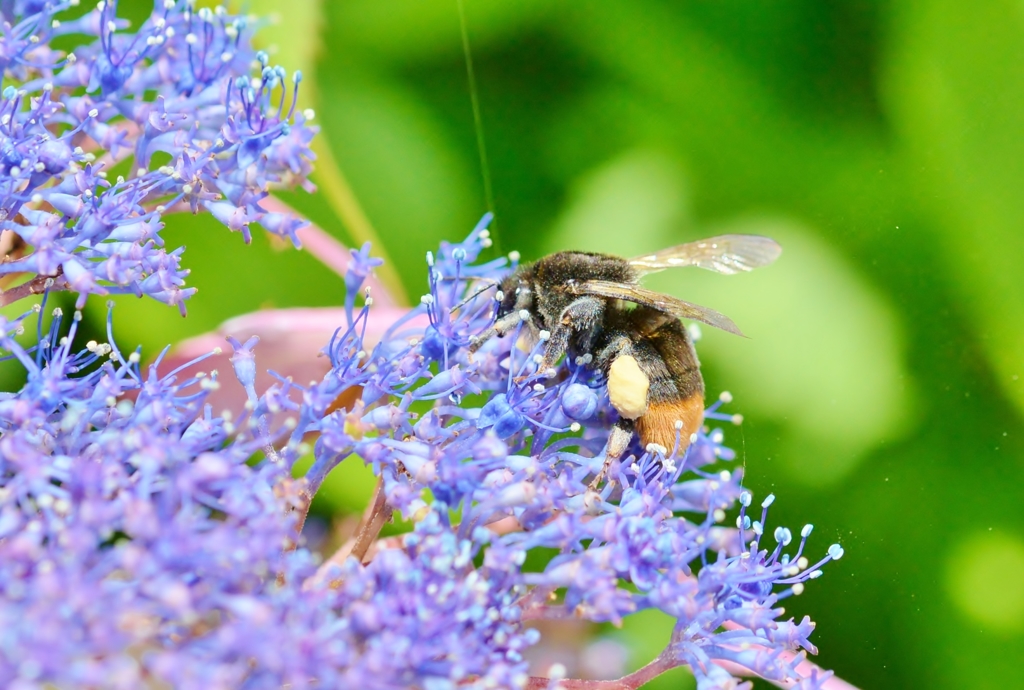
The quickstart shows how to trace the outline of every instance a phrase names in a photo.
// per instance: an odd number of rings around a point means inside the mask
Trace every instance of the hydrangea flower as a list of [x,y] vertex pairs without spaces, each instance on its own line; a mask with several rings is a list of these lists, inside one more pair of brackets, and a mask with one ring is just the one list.
[[[194,0],[156,0],[152,13],[133,34],[116,14],[116,0],[101,0],[92,12],[74,12],[79,0],[60,2],[17,0],[1,3],[0,65],[9,84],[0,95],[0,243],[5,259],[0,265],[0,305],[52,288],[77,291],[80,308],[89,294],[129,293],[149,296],[183,309],[195,289],[184,286],[188,272],[181,264],[182,249],[167,250],[160,235],[167,212],[205,210],[248,241],[252,222],[294,242],[303,221],[291,215],[267,211],[261,204],[272,188],[298,184],[313,189],[306,179],[311,163],[312,111],[294,112],[300,73],[289,76],[251,46],[255,21],[228,13],[223,6],[196,9]],[[72,35],[96,38],[67,54],[50,46],[52,40]]]
[[[543,642],[535,621],[566,618],[615,622],[644,609],[658,609],[678,621],[662,652],[644,668],[615,682],[630,689],[672,667],[688,666],[702,688],[738,688],[737,676],[759,676],[790,688],[838,688],[846,685],[806,661],[813,623],[787,619],[780,605],[843,553],[838,544],[808,556],[809,524],[798,532],[768,523],[771,495],[755,504],[724,442],[727,395],[706,410],[707,425],[682,457],[633,446],[593,490],[614,415],[602,378],[585,357],[564,362],[554,379],[536,370],[544,342],[529,342],[529,324],[470,355],[466,346],[494,320],[494,285],[519,259],[478,260],[490,242],[486,217],[462,243],[444,244],[427,258],[428,290],[417,307],[400,313],[386,295],[369,296],[376,261],[367,245],[344,260],[347,297],[323,350],[326,372],[303,385],[283,370],[266,385],[258,376],[267,344],[248,334],[229,339],[231,356],[211,352],[179,365],[161,355],[150,366],[115,345],[109,316],[106,342],[80,342],[78,309],[69,318],[46,303],[56,289],[77,291],[79,309],[90,294],[143,293],[180,308],[189,296],[179,250],[165,250],[160,234],[166,212],[204,210],[247,237],[252,222],[296,242],[302,222],[266,195],[276,186],[307,183],[311,113],[293,113],[299,74],[290,79],[250,47],[254,21],[182,0],[163,0],[133,34],[108,0],[80,15],[76,1],[1,1],[0,63],[8,83],[0,99],[0,281],[0,305],[40,293],[44,301],[15,320],[0,319],[0,350],[27,373],[21,390],[0,393],[0,685],[11,688],[70,687],[282,688],[322,687],[521,688],[588,687],[588,681],[533,675],[524,653]],[[343,462],[368,462],[380,481],[353,539],[325,559],[307,547],[302,531],[308,506],[329,472]],[[379,540],[379,530],[395,510],[414,525],[408,535]],[[67,55],[51,47],[52,39],[75,34],[96,39]],[[230,380],[242,394],[237,409],[225,409],[215,395]],[[312,456],[310,469],[296,478],[296,462]],[[225,375],[208,366],[216,360],[232,369]],[[22,344],[26,329],[38,334],[33,345]]]
[[[370,298],[339,327],[325,349],[331,368],[324,378],[304,386],[283,378],[263,392],[254,390],[259,344],[232,341],[234,373],[250,396],[241,416],[215,415],[207,401],[222,375],[140,365],[140,352],[122,353],[111,340],[76,348],[77,311],[66,337],[57,338],[64,316],[56,313],[48,330],[34,312],[1,327],[0,346],[27,369],[26,387],[0,397],[0,682],[7,687],[170,684],[175,687],[554,687],[555,681],[531,676],[523,651],[542,640],[530,621],[560,617],[614,622],[643,609],[660,609],[678,621],[665,649],[649,666],[621,681],[629,688],[675,665],[690,667],[702,688],[736,687],[735,674],[755,675],[802,688],[839,687],[834,679],[804,661],[814,623],[786,619],[779,603],[822,574],[822,565],[843,555],[837,544],[808,560],[809,525],[794,533],[768,521],[771,495],[755,506],[719,428],[707,427],[681,459],[632,448],[599,491],[588,490],[614,417],[601,378],[581,360],[567,362],[554,380],[536,373],[539,349],[514,336],[492,340],[471,358],[466,345],[493,319],[493,290],[480,290],[510,269],[507,259],[476,263],[489,239],[483,222],[463,243],[445,244],[428,259],[429,293],[372,346],[365,337],[375,313]],[[368,462],[380,478],[379,490],[353,540],[324,562],[306,548],[299,531],[307,506],[328,472],[342,462]],[[416,525],[406,536],[378,542],[376,532],[394,509]],[[33,320],[42,332],[36,346],[24,349],[13,336]],[[365,250],[352,264],[348,284],[357,292],[366,274]],[[528,553],[543,549],[557,553],[539,568],[524,568]],[[717,401],[706,413],[708,425],[733,422]],[[292,479],[294,462],[310,453],[315,460],[304,477]],[[334,409],[341,393],[362,391],[348,407]]]

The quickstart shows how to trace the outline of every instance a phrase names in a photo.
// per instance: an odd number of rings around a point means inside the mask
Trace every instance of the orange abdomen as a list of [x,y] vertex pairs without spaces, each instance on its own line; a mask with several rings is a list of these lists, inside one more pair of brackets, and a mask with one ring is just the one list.
[[[686,398],[678,400],[655,402],[650,403],[646,412],[636,420],[635,427],[643,448],[652,443],[662,446],[670,453],[676,444],[677,434],[679,439],[679,445],[676,455],[681,456],[690,443],[691,436],[699,430],[703,424],[704,400],[702,392],[695,392]],[[682,429],[676,430],[676,421],[682,421]]]

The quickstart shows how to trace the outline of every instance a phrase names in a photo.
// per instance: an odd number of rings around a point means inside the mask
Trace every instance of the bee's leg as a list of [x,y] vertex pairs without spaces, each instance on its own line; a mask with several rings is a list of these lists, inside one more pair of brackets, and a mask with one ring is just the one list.
[[571,336],[575,333],[588,333],[593,331],[602,320],[605,307],[604,301],[598,298],[586,296],[577,299],[568,306],[563,312],[559,323],[550,334],[543,359],[540,365],[539,371],[543,372],[551,369],[568,348]]
[[529,319],[529,308],[532,302],[532,297],[530,291],[516,289],[516,303],[509,313],[499,318],[488,328],[476,336],[471,337],[468,349],[471,356],[486,342],[495,336],[503,336],[510,332],[523,320],[525,314]]
[[470,354],[475,353],[482,345],[493,337],[498,336],[503,336],[514,329],[517,324],[519,324],[522,319],[519,311],[517,310],[496,321],[493,325],[476,336],[472,338],[468,348]]
[[625,452],[633,436],[634,420],[620,419],[612,428],[607,442],[604,465],[589,485],[589,490],[596,490],[604,478],[612,462],[620,458]]
[[631,339],[625,335],[621,334],[613,337],[595,353],[593,367],[607,374],[612,362],[621,355],[630,353],[633,343]]

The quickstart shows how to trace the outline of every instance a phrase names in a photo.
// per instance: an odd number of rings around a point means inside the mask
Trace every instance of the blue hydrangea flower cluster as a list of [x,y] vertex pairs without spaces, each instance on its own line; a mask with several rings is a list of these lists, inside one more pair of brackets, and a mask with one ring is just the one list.
[[[736,688],[735,674],[755,675],[804,689],[829,687],[830,675],[804,663],[813,623],[786,619],[780,604],[843,552],[835,544],[813,564],[804,553],[811,530],[768,529],[769,495],[756,515],[717,423],[736,421],[716,402],[706,411],[707,426],[682,457],[634,447],[592,488],[615,413],[587,355],[565,362],[554,378],[537,370],[545,340],[530,343],[529,313],[515,334],[488,342],[471,356],[467,346],[493,321],[495,282],[516,265],[517,257],[478,263],[489,242],[486,217],[467,239],[428,256],[428,292],[417,307],[383,330],[363,284],[378,264],[367,247],[351,254],[344,322],[324,349],[332,368],[323,379],[302,386],[284,376],[267,390],[256,390],[258,339],[231,340],[233,369],[248,398],[241,416],[213,409],[209,401],[222,375],[195,369],[200,360],[172,370],[117,349],[108,319],[107,342],[78,342],[80,313],[47,312],[46,299],[57,289],[77,292],[79,310],[90,294],[144,294],[182,309],[190,295],[179,249],[167,250],[160,235],[166,213],[207,211],[248,240],[252,222],[296,243],[300,219],[260,207],[270,189],[308,182],[312,112],[294,112],[298,82],[250,46],[254,21],[184,0],[160,0],[138,30],[130,33],[110,0],[82,13],[77,1],[0,0],[0,59],[6,83],[0,101],[0,306],[39,293],[44,302],[14,321],[0,320],[0,350],[24,367],[27,382],[19,391],[0,393],[0,684],[4,687],[365,688],[554,687],[564,680],[533,677],[523,653],[541,637],[534,621],[569,618],[616,622],[638,611],[657,608],[678,622],[652,664],[621,682],[627,688],[676,665],[691,668],[701,688]],[[326,559],[307,548],[301,531],[311,499],[340,462],[369,462],[381,481],[354,540]],[[392,510],[415,525],[399,539],[376,539]],[[66,53],[52,46],[73,36],[93,41]],[[311,468],[297,477],[296,462],[311,455]],[[22,342],[26,327],[39,334],[31,347]]]
[[[252,47],[253,20],[229,14],[222,6],[196,9],[194,0],[157,0],[152,13],[135,32],[127,32],[127,22],[116,15],[116,0],[101,0],[91,12],[77,11],[78,1],[8,0],[0,4],[0,61],[7,86],[0,95],[0,229],[4,236],[0,283],[19,283],[0,293],[0,305],[52,288],[77,291],[80,308],[89,294],[129,293],[149,296],[180,308],[196,290],[184,286],[188,271],[181,266],[182,249],[167,250],[160,235],[167,212],[205,210],[247,239],[253,222],[298,244],[295,232],[304,222],[290,215],[266,212],[259,204],[272,188],[308,183],[312,111],[294,112],[300,73],[289,76]],[[68,53],[52,47],[54,41],[95,37]]]
[[[506,259],[477,263],[488,241],[485,219],[463,243],[445,244],[428,258],[429,293],[376,344],[364,337],[375,310],[367,295],[324,349],[332,368],[323,379],[303,386],[284,378],[264,392],[255,391],[258,342],[232,342],[234,373],[250,396],[243,415],[215,414],[206,401],[221,375],[140,366],[140,352],[122,353],[111,339],[76,346],[77,311],[64,338],[60,312],[45,330],[41,312],[0,324],[0,344],[29,374],[22,391],[0,394],[0,682],[5,687],[308,687],[555,688],[558,681],[532,676],[523,652],[540,640],[533,620],[570,618],[615,622],[644,609],[662,610],[678,622],[652,668],[689,667],[702,689],[738,687],[733,674],[756,675],[806,690],[827,687],[831,673],[800,670],[814,623],[787,619],[780,605],[843,553],[837,544],[812,563],[805,554],[810,525],[795,539],[789,528],[768,526],[769,495],[756,513],[717,423],[734,420],[715,403],[706,414],[708,425],[681,459],[633,448],[595,491],[588,484],[600,469],[613,413],[600,377],[583,357],[565,363],[553,379],[536,371],[543,345],[515,335],[491,340],[471,356],[466,347],[494,319],[494,282],[515,265]],[[299,531],[309,502],[328,473],[342,462],[368,462],[381,479],[376,526],[393,508],[414,524],[412,532],[358,549],[351,544],[324,561],[306,547]],[[355,252],[347,283],[354,294],[374,264],[366,250]],[[14,336],[34,320],[43,335],[26,349]],[[292,478],[295,462],[312,454],[314,461],[303,477]]]

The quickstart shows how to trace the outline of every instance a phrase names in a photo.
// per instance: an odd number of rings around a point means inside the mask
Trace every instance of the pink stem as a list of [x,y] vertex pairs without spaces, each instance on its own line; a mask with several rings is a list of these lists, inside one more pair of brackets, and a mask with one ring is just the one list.
[[[562,679],[555,682],[556,686],[565,690],[635,690],[665,672],[679,665],[676,661],[669,659],[664,653],[645,666],[632,673],[615,680]],[[526,685],[527,690],[546,690],[551,684],[551,679],[540,677],[531,677]]]
[[382,479],[379,479],[372,499],[365,511],[354,536],[343,544],[334,554],[319,567],[314,575],[310,577],[305,584],[306,588],[323,583],[327,580],[331,571],[335,566],[340,566],[348,557],[355,557],[361,562],[365,562],[365,557],[376,539],[381,529],[390,517],[392,511],[387,505]]
[[50,287],[51,291],[69,290],[70,286],[58,270],[57,276],[38,276],[26,282],[6,290],[0,290],[0,307],[5,306],[32,295],[41,294],[47,290],[47,281],[52,281]]
[[[326,231],[311,223],[299,230],[297,234],[304,248],[308,249],[312,255],[340,276],[344,277],[352,260],[350,250]],[[366,279],[366,285],[371,287],[373,298],[376,304],[385,307],[397,306],[396,299],[376,277],[372,275]],[[270,196],[261,201],[265,209],[273,212],[297,215],[295,211],[275,197]]]
[[[713,662],[735,676],[757,676],[750,669],[734,663],[722,660],[717,660]],[[832,676],[822,686],[823,690],[858,690],[857,687],[836,676]],[[817,670],[819,674],[824,673],[822,668],[806,659],[796,666],[797,673],[806,678],[810,676],[813,670]],[[777,687],[784,688],[794,687],[795,683],[791,681],[776,681],[768,679],[763,679]],[[797,652],[783,651],[780,655],[780,659],[787,662],[791,661],[797,656]],[[730,620],[724,623],[724,627],[731,630],[738,630],[743,628]],[[750,649],[760,649],[758,645],[752,645]]]

